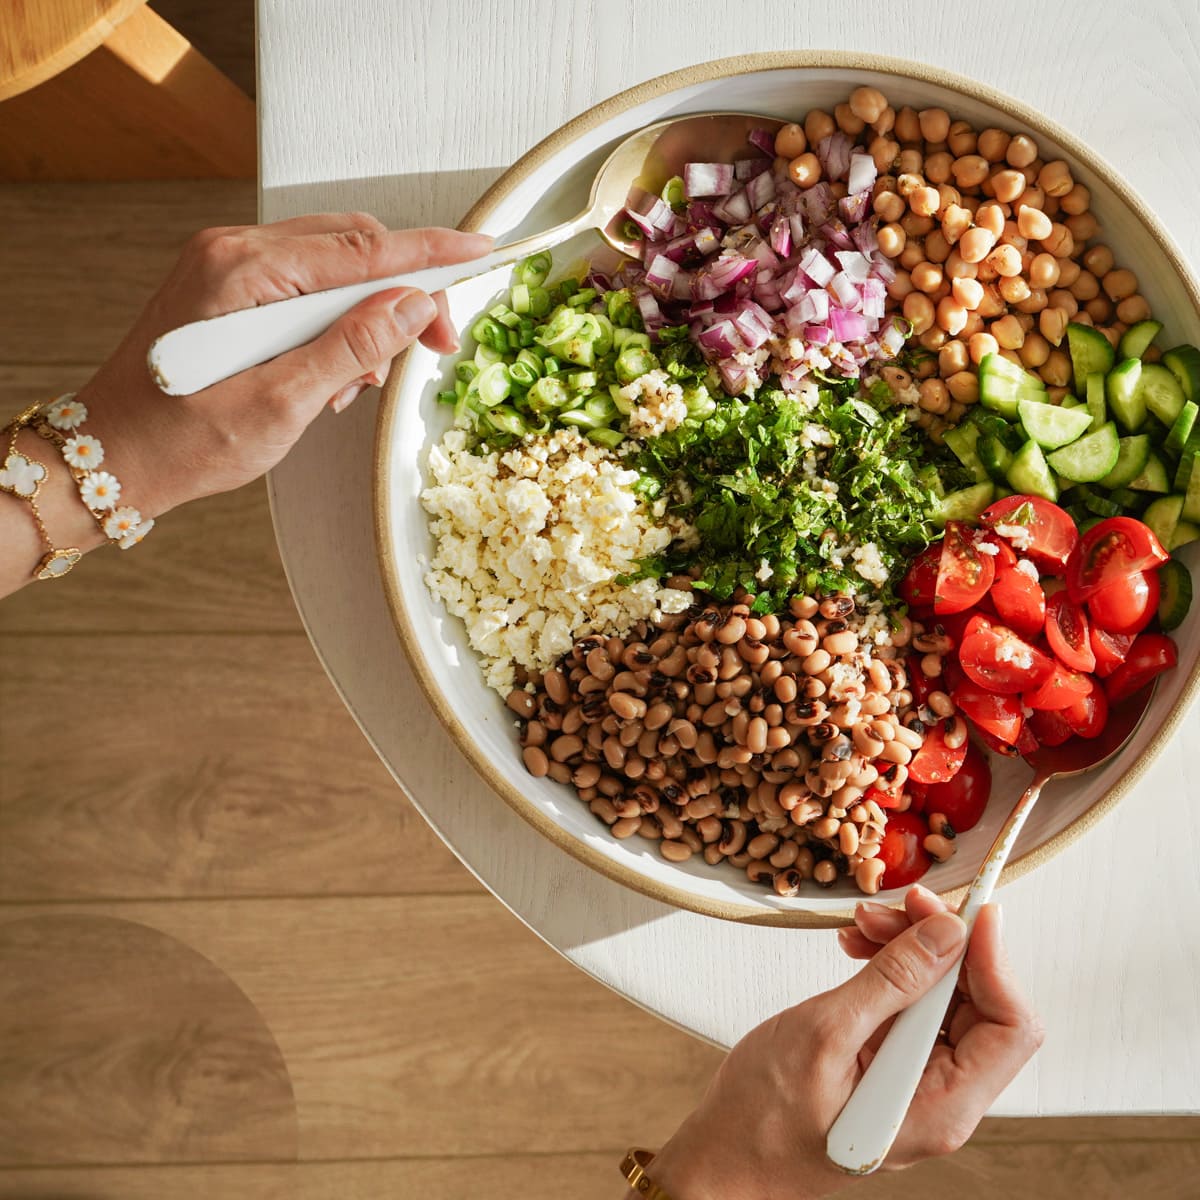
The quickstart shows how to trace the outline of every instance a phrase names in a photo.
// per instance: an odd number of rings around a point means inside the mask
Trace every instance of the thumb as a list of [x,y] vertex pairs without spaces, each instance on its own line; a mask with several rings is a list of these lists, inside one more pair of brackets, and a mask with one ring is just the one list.
[[333,395],[353,382],[383,367],[414,342],[437,317],[437,306],[427,294],[407,287],[384,290],[359,303],[316,339],[266,364],[268,389],[274,385],[314,413]]
[[884,1021],[905,1009],[936,984],[955,963],[966,936],[965,925],[955,914],[943,912],[928,917],[909,928],[876,953],[859,973],[831,993],[840,1001],[839,1009],[847,1026],[864,1042]]

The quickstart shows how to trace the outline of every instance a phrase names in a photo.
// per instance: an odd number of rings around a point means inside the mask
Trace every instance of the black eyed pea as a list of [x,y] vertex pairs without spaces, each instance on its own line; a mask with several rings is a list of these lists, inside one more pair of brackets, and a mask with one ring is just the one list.
[[836,883],[838,874],[835,863],[828,859],[823,859],[815,864],[812,877],[819,886],[826,888],[831,887]]
[[776,872],[769,862],[761,860],[752,860],[745,864],[746,873],[751,883],[772,884]]
[[613,836],[618,839],[623,840],[633,836],[639,832],[642,821],[640,816],[619,817],[610,828]]
[[938,862],[944,862],[953,856],[957,848],[955,842],[942,835],[931,834],[923,839],[923,845],[926,851]]
[[870,895],[878,893],[886,865],[876,857],[862,859],[855,869],[854,876],[856,884],[863,893]]
[[773,877],[773,886],[777,895],[784,898],[791,898],[799,894],[803,878],[799,870],[782,870]]

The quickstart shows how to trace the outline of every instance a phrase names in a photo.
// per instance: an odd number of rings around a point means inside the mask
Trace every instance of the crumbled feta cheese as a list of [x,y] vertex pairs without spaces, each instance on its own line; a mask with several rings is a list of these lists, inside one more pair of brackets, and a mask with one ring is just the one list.
[[688,413],[681,386],[661,369],[655,369],[640,376],[620,390],[621,397],[633,406],[629,414],[629,431],[632,436],[641,438],[658,436],[679,427],[687,417]]
[[1040,581],[1040,574],[1037,567],[1028,559],[1020,558],[1016,565],[1016,569],[1027,576],[1036,583]]
[[991,557],[996,557],[999,553],[999,546],[993,542],[981,541],[976,541],[975,545],[978,551]]
[[850,554],[856,573],[866,581],[881,587],[887,583],[890,573],[875,542],[869,542],[855,548]]
[[1033,538],[1032,530],[1028,525],[1006,524],[998,524],[994,526],[995,532],[1009,541],[1017,551],[1028,550],[1032,544]]
[[767,560],[764,557],[760,562],[759,566],[755,573],[755,578],[764,583],[768,582],[774,576],[774,571]]

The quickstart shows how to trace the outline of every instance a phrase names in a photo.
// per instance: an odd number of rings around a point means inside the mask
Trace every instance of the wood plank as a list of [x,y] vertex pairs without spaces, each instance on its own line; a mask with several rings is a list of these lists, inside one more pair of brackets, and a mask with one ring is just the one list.
[[255,9],[254,0],[151,0],[151,7],[184,36],[201,53],[252,98],[256,90],[256,72]]
[[[722,1055],[630,1005],[570,966],[486,895],[407,898],[177,902],[86,906],[87,913],[145,925],[199,953],[246,994],[279,1046],[294,1092],[303,1160],[525,1153],[573,1153],[660,1142],[695,1103]],[[105,1161],[146,1161],[137,1145],[118,1146],[115,1131]],[[13,919],[75,911],[71,908],[19,906],[0,914]],[[173,1011],[178,1021],[203,1020],[204,1008],[180,998]],[[58,1075],[44,1075],[45,1087],[83,1070],[58,1059]],[[22,1145],[21,1113],[15,1112],[8,1145]],[[118,974],[125,968],[120,956],[109,957],[105,970]],[[155,1069],[157,1047],[145,1046],[147,1070]],[[137,1036],[137,1014],[130,1011],[128,1037]],[[104,1111],[88,1110],[94,1123],[107,1120]]]
[[[0,655],[13,677],[31,680],[22,705],[5,704],[0,729],[0,900],[477,891],[478,886],[410,806],[339,703],[305,639],[290,636],[166,636],[2,637]],[[51,729],[88,731],[94,728],[98,687],[109,715],[98,735],[58,736]]]
[[6,295],[23,297],[20,304],[8,304],[0,332],[0,363],[40,365],[99,363],[109,356],[174,262],[186,237],[204,227],[254,222],[257,204],[255,184],[249,181],[204,181],[145,184],[23,184],[0,188],[0,262],[4,263]]

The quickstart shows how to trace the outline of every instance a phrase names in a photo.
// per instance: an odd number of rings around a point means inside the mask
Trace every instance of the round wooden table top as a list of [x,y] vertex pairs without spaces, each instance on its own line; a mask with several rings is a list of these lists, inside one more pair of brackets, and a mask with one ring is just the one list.
[[118,25],[144,4],[146,0],[8,0],[4,19],[6,36],[0,41],[0,101],[17,95],[51,78],[80,60],[106,40]]

